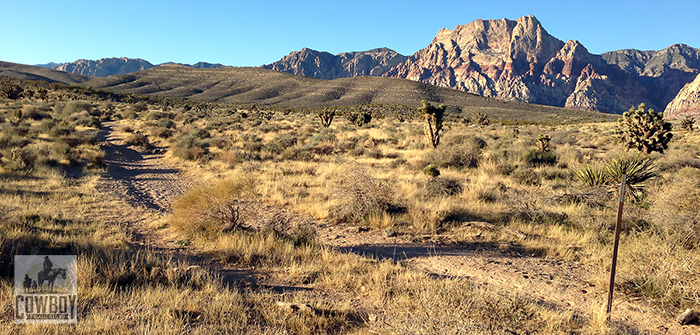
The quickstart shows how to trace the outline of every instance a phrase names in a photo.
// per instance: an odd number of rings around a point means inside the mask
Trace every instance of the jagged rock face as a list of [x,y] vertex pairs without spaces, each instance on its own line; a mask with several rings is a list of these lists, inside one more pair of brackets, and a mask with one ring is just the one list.
[[609,64],[616,65],[624,71],[636,77],[636,80],[644,86],[649,94],[648,98],[653,105],[663,107],[673,100],[683,86],[693,81],[700,69],[700,50],[683,44],[674,44],[665,49],[657,51],[642,51],[629,49],[607,52],[601,55]]
[[404,61],[407,57],[399,54],[392,50],[387,48],[382,48],[359,52],[348,52],[335,55],[306,48],[299,51],[293,52],[276,62],[261,66],[264,68],[310,77],[330,80],[338,78],[357,76],[380,76],[393,67]]
[[667,117],[676,117],[687,114],[694,115],[700,115],[700,74],[695,79],[695,80],[685,85],[678,94],[666,107],[664,114]]
[[548,34],[534,16],[526,16],[513,21],[505,19],[499,20],[478,20],[463,26],[457,26],[454,30],[442,29],[428,47],[417,52],[406,61],[387,72],[384,76],[405,78],[442,86],[454,88],[489,97],[572,108],[596,110],[607,112],[622,112],[635,103],[647,102],[645,89],[617,67],[611,66],[600,56],[591,54],[577,41],[563,42]]
[[69,63],[60,66],[55,70],[93,76],[104,77],[112,75],[132,73],[148,69],[154,67],[154,65],[147,61],[140,59],[135,59],[123,57],[121,58],[106,58],[98,60],[88,60],[82,59],[75,62]]

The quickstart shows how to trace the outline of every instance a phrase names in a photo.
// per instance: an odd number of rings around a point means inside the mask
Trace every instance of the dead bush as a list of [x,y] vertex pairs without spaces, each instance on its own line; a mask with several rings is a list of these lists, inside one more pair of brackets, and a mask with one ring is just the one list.
[[340,222],[345,221],[357,221],[371,214],[377,214],[386,210],[389,206],[393,198],[393,191],[389,183],[372,177],[366,169],[359,165],[347,165],[340,174],[337,180],[335,189],[332,196],[339,204],[331,211],[331,216]]
[[207,238],[214,238],[222,233],[231,231],[241,226],[244,222],[252,201],[254,187],[252,181],[238,178],[220,181],[213,185],[194,188],[182,195],[173,202],[172,226],[189,238],[200,236]]

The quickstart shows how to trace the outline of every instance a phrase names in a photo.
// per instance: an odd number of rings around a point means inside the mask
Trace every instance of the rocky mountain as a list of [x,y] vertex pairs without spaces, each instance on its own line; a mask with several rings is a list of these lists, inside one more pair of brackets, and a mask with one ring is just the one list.
[[81,59],[75,62],[67,63],[56,68],[55,70],[92,76],[104,77],[117,74],[124,74],[141,71],[155,66],[146,60],[122,57],[120,58],[105,58],[98,60],[91,60]]
[[656,51],[642,51],[629,49],[607,52],[601,55],[609,64],[615,65],[631,75],[647,89],[649,101],[661,109],[677,96],[682,87],[694,80],[700,69],[700,50],[683,44],[674,44],[662,50]]
[[48,62],[50,63],[42,64],[36,64],[32,66],[35,66],[44,68],[55,69],[59,67],[67,63],[60,63]]
[[198,62],[194,64],[187,64],[172,62],[167,62],[165,63],[160,64],[157,66],[164,65],[179,65],[200,69],[205,69],[218,68],[225,67],[225,65],[217,63]]
[[410,79],[446,87],[450,87],[489,97],[571,108],[594,110],[606,112],[621,112],[641,102],[650,103],[646,89],[620,68],[609,64],[601,56],[592,54],[580,43],[575,40],[564,42],[550,35],[534,16],[527,16],[514,20],[478,20],[466,25],[458,26],[453,30],[441,29],[430,45],[409,57],[407,61],[389,70],[384,76]]
[[293,52],[276,62],[262,66],[263,68],[310,77],[330,80],[340,78],[359,76],[381,76],[391,68],[405,61],[408,58],[388,48],[381,48],[358,52],[347,52],[336,55],[326,52],[318,51],[307,48]]
[[664,115],[668,117],[676,117],[687,114],[694,115],[700,115],[700,75],[697,75],[694,81],[685,85],[678,94],[665,108]]

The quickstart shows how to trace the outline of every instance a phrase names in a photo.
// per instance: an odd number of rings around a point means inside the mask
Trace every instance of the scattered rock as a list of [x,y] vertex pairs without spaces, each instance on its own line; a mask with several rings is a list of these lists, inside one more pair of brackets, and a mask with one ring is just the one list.
[[694,310],[690,309],[686,309],[686,311],[677,316],[676,319],[682,325],[686,325],[699,322],[698,321],[698,316],[696,312]]
[[278,306],[288,311],[293,313],[298,312],[303,312],[311,314],[317,314],[318,312],[316,309],[307,304],[296,303],[278,302],[277,301],[277,306]]

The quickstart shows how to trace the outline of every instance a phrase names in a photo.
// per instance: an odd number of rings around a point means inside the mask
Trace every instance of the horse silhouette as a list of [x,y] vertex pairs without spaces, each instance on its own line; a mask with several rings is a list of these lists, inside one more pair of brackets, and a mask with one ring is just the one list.
[[38,287],[43,290],[43,285],[44,281],[48,281],[48,290],[53,291],[54,282],[57,276],[61,275],[63,279],[66,279],[66,270],[61,268],[54,269],[44,269],[38,273]]

